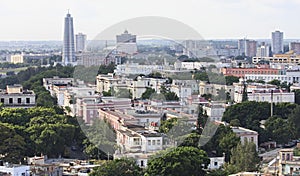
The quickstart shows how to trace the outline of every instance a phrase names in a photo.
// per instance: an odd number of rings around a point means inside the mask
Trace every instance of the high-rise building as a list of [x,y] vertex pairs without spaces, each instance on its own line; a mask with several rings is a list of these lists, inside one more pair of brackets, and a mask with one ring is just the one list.
[[270,52],[270,46],[265,44],[265,42],[260,43],[262,44],[257,48],[257,51],[256,56],[259,57],[269,57],[270,53],[269,50]]
[[73,17],[72,18],[68,11],[68,13],[66,17],[65,16],[64,27],[64,33],[63,50],[63,55],[62,60],[63,58],[63,64],[66,65],[70,64],[73,65],[76,63],[75,51],[74,40],[74,36],[73,21]]
[[295,51],[293,52],[299,55],[300,53],[300,42],[291,42],[289,46],[289,50]]
[[283,42],[283,32],[277,31],[273,32],[272,33],[272,53],[274,54],[278,54],[283,53],[284,49]]
[[76,37],[76,52],[81,52],[85,51],[86,47],[86,40],[87,36],[86,35],[82,33],[77,33],[75,39]]
[[256,55],[257,46],[257,42],[255,40],[241,39],[238,41],[238,45],[239,55],[244,55],[250,57],[252,57]]

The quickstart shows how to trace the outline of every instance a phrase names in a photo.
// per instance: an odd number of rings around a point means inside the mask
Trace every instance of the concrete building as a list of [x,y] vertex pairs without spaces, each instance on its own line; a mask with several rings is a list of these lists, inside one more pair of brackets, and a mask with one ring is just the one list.
[[223,157],[209,157],[210,161],[210,165],[209,163],[208,168],[210,170],[220,169],[225,163],[225,156],[221,156]]
[[117,132],[117,144],[119,148],[114,155],[114,158],[121,158],[123,157],[134,158],[139,166],[143,168],[147,167],[148,159],[154,154],[158,151],[164,150],[163,149],[163,134],[154,131],[148,130],[141,126],[129,125],[125,126],[121,126],[123,127],[115,132]]
[[295,156],[294,151],[296,149],[291,148],[289,149],[281,149],[278,154],[279,155],[278,164],[278,172],[277,172],[279,176],[290,175],[297,176],[295,175],[300,175],[300,156]]
[[240,127],[231,127],[234,133],[239,137],[240,137],[241,143],[244,144],[246,140],[248,142],[253,142],[256,146],[256,150],[258,150],[258,133],[255,131]]
[[171,83],[170,91],[175,93],[179,98],[180,100],[184,100],[191,96],[193,94],[198,94],[199,89],[199,85],[198,81],[194,80],[173,80],[172,85]]
[[63,52],[62,61],[64,65],[70,65],[68,64],[75,65],[76,65],[75,49],[74,36],[73,20],[73,16],[72,18],[71,15],[68,11],[68,13],[65,18],[64,23],[64,30],[63,47]]
[[257,48],[256,57],[269,57],[270,55],[270,46],[265,44],[265,42],[261,42],[263,43],[258,47]]
[[7,176],[30,176],[30,166],[20,165],[5,163],[2,162],[4,161],[0,161],[0,175]]
[[121,34],[116,36],[117,46],[116,44],[116,49],[118,53],[126,53],[131,55],[137,53],[136,35],[133,35],[127,32],[129,31],[125,30],[124,33]]
[[279,54],[284,52],[283,43],[283,32],[277,31],[273,32],[272,33],[272,53],[275,54]]
[[[283,103],[285,102],[290,103],[294,103],[295,101],[295,93],[293,92],[288,92],[283,90],[279,90],[275,89],[277,90],[254,90],[251,92],[247,91],[247,96],[249,101],[263,102]],[[238,103],[242,102],[242,92],[236,92],[234,96],[234,101]]]
[[297,55],[300,55],[300,42],[291,42],[289,45],[289,50],[292,51],[290,50],[294,51]]
[[109,57],[107,58],[104,53],[98,53],[88,52],[84,52],[77,55],[77,65],[81,65],[87,67],[98,66],[103,65],[107,65],[113,62],[112,58]]
[[24,61],[23,55],[21,54],[14,54],[16,55],[11,55],[10,58],[10,62],[15,64],[19,63],[23,63]]
[[253,57],[252,60],[253,63],[256,64],[262,61],[266,61],[270,63],[274,63],[291,64],[299,64],[300,62],[300,55],[291,50],[291,51],[288,52],[284,54],[274,54],[273,57]]
[[99,117],[99,115],[98,110],[102,108],[103,109],[118,110],[122,110],[131,108],[131,99],[124,98],[106,97],[101,97],[97,95],[92,95],[94,96],[81,97],[77,98],[76,101],[76,116],[83,117],[83,119],[87,124],[91,124],[93,120],[94,119]]
[[6,89],[7,90],[1,90],[0,93],[0,101],[5,107],[20,108],[28,108],[33,107],[36,105],[36,101],[35,93],[31,90],[24,90],[22,86],[20,85],[8,85]]
[[266,82],[267,82],[271,81],[275,79],[281,81],[282,83],[285,82],[289,84],[298,83],[300,80],[300,71],[298,70],[286,70],[284,73],[280,74],[272,74],[274,75],[267,74],[263,74],[259,75],[255,74],[245,74],[245,80],[262,80]]
[[115,75],[127,75],[134,74],[138,75],[140,74],[149,75],[150,73],[158,71],[158,72],[164,70],[164,66],[162,65],[140,65],[137,63],[129,63],[131,64],[127,64],[117,65],[117,66],[114,72],[117,74]]
[[76,37],[76,52],[81,52],[85,51],[86,47],[86,42],[87,38],[86,34],[81,33],[77,33],[79,34],[76,34],[75,39]]
[[278,69],[268,68],[223,68],[222,71],[223,75],[228,76],[245,77],[246,74],[261,75],[279,75],[281,72],[282,71]]
[[244,39],[240,39],[238,42],[239,55],[244,55],[250,57],[252,57],[256,55],[257,46],[257,42],[253,40]]
[[50,92],[51,96],[52,96],[57,98],[57,102],[59,106],[64,106],[64,93],[67,89],[68,87],[73,86],[74,82],[74,78],[62,78],[55,76],[52,78],[43,78],[43,86]]
[[[199,94],[202,95],[206,94],[206,95],[210,94],[214,96],[218,96],[220,92],[218,92],[222,89],[226,90],[225,91],[225,94],[228,93],[230,95],[230,99],[233,100],[234,96],[234,87],[233,85],[211,84],[207,83],[203,81],[200,81],[199,86]],[[219,99],[225,101],[226,99],[226,95],[221,95],[220,95]]]
[[223,103],[216,103],[212,102],[214,103],[210,103],[203,106],[203,109],[211,121],[222,121],[223,114],[225,111],[225,104]]

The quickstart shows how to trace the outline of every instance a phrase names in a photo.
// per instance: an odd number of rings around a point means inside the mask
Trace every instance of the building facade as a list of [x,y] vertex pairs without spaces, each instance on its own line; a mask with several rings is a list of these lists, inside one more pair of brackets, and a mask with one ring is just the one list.
[[284,52],[283,43],[283,32],[277,31],[273,32],[272,33],[272,50],[273,54],[279,54]]
[[8,85],[6,89],[7,90],[1,90],[0,95],[0,101],[5,107],[9,107],[16,108],[16,107],[21,108],[27,108],[34,107],[36,104],[36,100],[35,93],[31,90],[23,90],[23,87],[20,85]]
[[296,54],[300,55],[300,42],[291,42],[289,45],[289,50],[291,50],[295,52]]
[[85,51],[86,47],[86,41],[87,37],[86,35],[82,33],[78,33],[77,35],[76,33],[76,52],[81,52]]
[[75,51],[74,34],[73,21],[73,17],[70,16],[72,15],[68,13],[65,18],[64,23],[64,30],[63,47],[63,58],[62,56],[63,64],[66,65],[71,64],[72,66],[76,62]]

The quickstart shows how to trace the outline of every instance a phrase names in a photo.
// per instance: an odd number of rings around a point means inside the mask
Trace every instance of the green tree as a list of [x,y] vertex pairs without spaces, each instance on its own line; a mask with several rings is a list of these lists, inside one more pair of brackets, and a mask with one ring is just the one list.
[[155,94],[155,90],[151,88],[149,88],[147,87],[145,92],[142,94],[141,98],[144,99],[149,99],[154,92]]
[[247,86],[245,82],[243,82],[243,87],[242,98],[242,102],[248,101],[247,87]]
[[295,94],[295,103],[299,105],[300,105],[300,90],[294,90]]
[[175,94],[177,93],[172,92],[164,86],[161,86],[161,90],[160,91],[164,96],[167,101],[178,101],[179,99],[179,97]]
[[153,176],[180,176],[184,175],[195,176],[202,176],[206,174],[205,170],[210,162],[205,151],[199,149],[194,147],[179,147],[165,151],[163,151],[156,155],[151,159],[149,160],[148,165],[146,171],[146,175]]
[[296,138],[300,138],[300,125],[299,127],[300,121],[300,105],[297,105],[295,109],[293,110],[291,114],[289,114],[288,119],[288,120],[290,123],[291,124],[294,126],[296,134]]
[[274,80],[268,82],[268,84],[276,85],[276,86],[280,87],[281,83],[281,81],[279,80],[274,79]]
[[225,176],[229,175],[228,171],[227,171],[223,169],[215,169],[217,170],[208,171],[210,172],[206,175],[209,176]]
[[230,132],[226,134],[219,140],[220,151],[221,150],[225,155],[225,161],[229,161],[230,157],[232,154],[231,150],[236,146],[237,146],[240,141],[240,138],[234,134],[236,133]]
[[112,63],[108,65],[102,65],[99,67],[98,74],[104,74],[113,73],[115,68],[115,64],[113,63]]
[[226,84],[227,85],[233,85],[233,83],[238,83],[239,81],[239,77],[231,76],[225,76]]
[[8,162],[15,163],[19,163],[24,158],[25,150],[25,143],[24,138],[16,133],[13,126],[6,123],[0,123],[0,129],[1,133],[0,138],[0,159],[1,159]]
[[177,118],[173,118],[166,120],[162,121],[162,122],[159,128],[159,132],[164,133],[166,133],[164,134],[168,133],[173,126],[176,125],[177,121]]
[[208,116],[206,112],[206,111],[203,110],[203,106],[199,105],[198,110],[197,126],[197,130],[201,133],[209,117]]
[[122,159],[117,159],[109,161],[99,167],[97,167],[91,174],[90,172],[90,176],[139,176],[143,175],[143,170],[137,165],[135,160],[131,159],[121,158]]
[[295,132],[294,134],[295,129],[293,128],[294,126],[290,124],[290,122],[278,116],[273,116],[269,118],[268,118],[265,123],[265,128],[270,137],[275,141],[280,144],[284,144],[288,142],[293,138],[295,138]]
[[260,159],[256,150],[256,146],[254,143],[245,141],[245,143],[243,144],[239,143],[236,147],[232,149],[232,155],[230,161],[230,165],[234,167],[236,170],[236,172],[247,171],[251,172],[253,171],[257,171],[259,167]]

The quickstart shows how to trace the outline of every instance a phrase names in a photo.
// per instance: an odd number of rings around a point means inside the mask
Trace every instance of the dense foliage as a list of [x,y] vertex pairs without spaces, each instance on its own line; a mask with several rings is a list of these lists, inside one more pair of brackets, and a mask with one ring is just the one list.
[[184,175],[195,176],[202,176],[206,174],[205,170],[209,163],[209,159],[207,156],[206,152],[197,148],[191,147],[179,147],[172,149],[159,153],[152,158],[148,163],[146,171],[146,175],[153,176],[180,176]]
[[117,159],[110,161],[108,161],[104,164],[94,170],[90,175],[91,176],[142,176],[143,174],[143,170],[137,165],[135,160],[131,159],[123,158],[119,159]]
[[[82,142],[78,139],[82,136],[79,126],[75,117],[65,115],[53,108],[36,107],[28,109],[12,108],[4,108],[0,110],[1,137],[6,138],[0,141],[8,141],[0,143],[0,153],[3,154],[7,153],[7,150],[13,150],[4,159],[11,161],[17,162],[23,161],[24,155],[31,156],[45,154],[51,157],[67,156],[66,147],[71,146],[75,142]],[[8,142],[14,146],[7,147]]]

